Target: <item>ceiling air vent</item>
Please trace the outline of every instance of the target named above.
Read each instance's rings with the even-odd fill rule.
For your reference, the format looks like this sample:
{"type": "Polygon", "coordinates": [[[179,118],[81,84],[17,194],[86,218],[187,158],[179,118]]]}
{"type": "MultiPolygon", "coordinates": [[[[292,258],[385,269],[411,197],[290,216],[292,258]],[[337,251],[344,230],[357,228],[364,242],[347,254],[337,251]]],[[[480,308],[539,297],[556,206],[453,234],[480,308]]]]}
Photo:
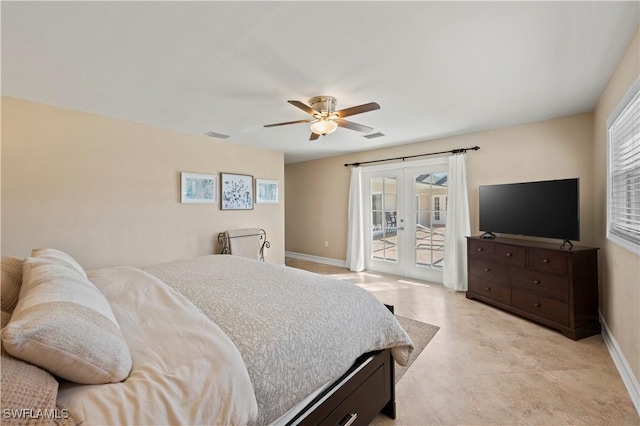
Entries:
{"type": "Polygon", "coordinates": [[[374,133],[362,136],[365,138],[370,139],[372,139],[377,138],[385,136],[384,134],[380,132],[375,132],[377,133],[374,133]]]}
{"type": "Polygon", "coordinates": [[[230,137],[229,135],[222,134],[211,131],[209,131],[203,134],[206,136],[221,139],[226,139],[230,137]]]}

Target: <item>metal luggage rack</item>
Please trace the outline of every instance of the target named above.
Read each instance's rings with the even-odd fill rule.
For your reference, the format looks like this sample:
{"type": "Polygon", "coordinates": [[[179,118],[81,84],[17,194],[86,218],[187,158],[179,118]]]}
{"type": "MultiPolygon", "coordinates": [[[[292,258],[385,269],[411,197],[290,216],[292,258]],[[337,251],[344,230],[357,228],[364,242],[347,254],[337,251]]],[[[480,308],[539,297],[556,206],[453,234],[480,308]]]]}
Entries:
{"type": "Polygon", "coordinates": [[[226,232],[222,232],[218,234],[217,238],[219,244],[223,246],[222,254],[231,254],[230,243],[229,239],[233,238],[237,238],[252,237],[258,236],[262,243],[259,252],[259,260],[265,262],[264,255],[264,248],[270,248],[270,242],[266,238],[266,231],[263,229],[258,229],[258,232],[254,234],[250,234],[239,236],[229,237],[226,232]]]}

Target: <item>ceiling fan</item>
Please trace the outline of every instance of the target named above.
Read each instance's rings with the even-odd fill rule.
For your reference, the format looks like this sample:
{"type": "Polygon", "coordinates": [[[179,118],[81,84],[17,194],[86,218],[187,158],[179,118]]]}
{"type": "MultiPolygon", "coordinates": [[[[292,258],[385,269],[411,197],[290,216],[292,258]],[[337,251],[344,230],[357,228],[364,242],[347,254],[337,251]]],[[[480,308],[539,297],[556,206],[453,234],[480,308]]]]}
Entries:
{"type": "Polygon", "coordinates": [[[312,119],[292,121],[265,125],[263,127],[273,127],[301,123],[311,123],[311,134],[309,140],[316,140],[322,135],[326,135],[331,133],[340,127],[367,133],[374,129],[373,128],[345,120],[344,118],[349,116],[380,109],[379,104],[372,102],[336,111],[336,106],[337,102],[336,98],[329,96],[317,96],[309,99],[309,106],[299,101],[293,100],[287,101],[291,104],[301,109],[313,117],[312,119]]]}

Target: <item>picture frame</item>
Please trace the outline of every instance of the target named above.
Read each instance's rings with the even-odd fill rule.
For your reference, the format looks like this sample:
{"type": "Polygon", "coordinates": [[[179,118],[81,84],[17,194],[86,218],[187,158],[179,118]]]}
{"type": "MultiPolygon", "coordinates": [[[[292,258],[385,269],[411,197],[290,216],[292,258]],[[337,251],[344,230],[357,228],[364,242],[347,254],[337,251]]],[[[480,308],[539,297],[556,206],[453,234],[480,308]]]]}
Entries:
{"type": "Polygon", "coordinates": [[[181,172],[181,203],[193,203],[218,204],[218,176],[206,174],[181,172]]]}
{"type": "Polygon", "coordinates": [[[279,180],[260,179],[256,179],[256,203],[268,203],[275,204],[279,203],[279,180]]]}
{"type": "Polygon", "coordinates": [[[222,210],[252,210],[254,207],[254,199],[253,176],[240,174],[226,173],[220,173],[221,185],[221,192],[220,201],[222,210]]]}

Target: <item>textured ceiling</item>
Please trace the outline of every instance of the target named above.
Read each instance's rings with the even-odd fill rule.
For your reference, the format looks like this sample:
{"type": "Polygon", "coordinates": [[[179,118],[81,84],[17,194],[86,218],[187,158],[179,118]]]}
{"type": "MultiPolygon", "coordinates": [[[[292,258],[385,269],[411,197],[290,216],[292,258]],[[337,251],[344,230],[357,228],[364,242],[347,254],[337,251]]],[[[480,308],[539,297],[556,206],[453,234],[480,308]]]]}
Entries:
{"type": "Polygon", "coordinates": [[[286,152],[286,162],[290,162],[419,141],[591,111],[640,22],[640,2],[354,2],[1,2],[2,36],[2,94],[201,135],[208,131],[230,135],[230,141],[256,145],[286,152]],[[361,133],[340,128],[335,133],[310,143],[307,123],[266,129],[263,124],[304,119],[309,116],[286,102],[291,99],[306,102],[317,94],[337,97],[338,109],[375,101],[382,109],[350,117],[352,121],[369,126],[386,136],[369,140],[361,133]]]}

